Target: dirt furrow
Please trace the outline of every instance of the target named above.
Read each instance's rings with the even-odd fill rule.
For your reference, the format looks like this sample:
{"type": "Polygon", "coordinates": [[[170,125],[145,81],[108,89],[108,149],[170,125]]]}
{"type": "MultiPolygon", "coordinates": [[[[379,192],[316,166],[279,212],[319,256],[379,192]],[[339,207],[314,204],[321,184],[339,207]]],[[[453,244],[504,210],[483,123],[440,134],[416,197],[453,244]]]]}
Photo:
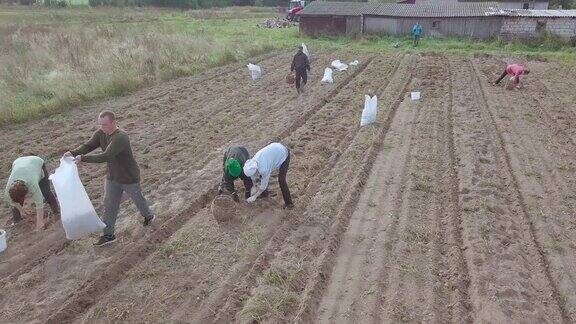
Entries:
{"type": "MultiPolygon", "coordinates": [[[[576,319],[576,300],[571,293],[576,287],[576,279],[571,271],[576,265],[574,255],[576,247],[572,243],[576,238],[575,224],[573,211],[576,206],[576,199],[572,198],[576,192],[576,175],[572,166],[575,156],[565,135],[558,132],[557,123],[546,118],[542,119],[538,125],[534,125],[534,121],[530,116],[543,109],[556,110],[549,105],[554,105],[554,101],[525,100],[520,92],[511,94],[520,105],[508,105],[501,91],[493,91],[487,97],[488,104],[494,111],[495,121],[502,132],[502,138],[509,151],[510,159],[526,213],[533,225],[534,234],[541,250],[549,273],[559,296],[559,303],[571,320],[576,319]],[[533,131],[537,126],[538,132],[533,131]]],[[[532,92],[530,83],[525,90],[532,92]]],[[[535,88],[540,88],[541,84],[537,83],[535,88]]]]}
{"type": "Polygon", "coordinates": [[[525,321],[529,319],[536,321],[560,321],[565,318],[554,296],[554,288],[550,286],[550,280],[531,226],[524,209],[509,159],[509,153],[505,147],[489,106],[486,101],[481,82],[471,62],[464,59],[452,60],[452,84],[455,148],[459,189],[459,201],[461,208],[465,254],[470,272],[470,292],[473,312],[472,317],[474,321],[525,321]]]}
{"type": "MultiPolygon", "coordinates": [[[[163,183],[156,187],[156,193],[162,195],[170,187],[173,197],[164,197],[163,201],[163,205],[174,212],[178,205],[181,211],[183,206],[190,205],[190,201],[192,198],[192,205],[204,207],[205,198],[207,193],[211,193],[213,192],[211,188],[217,183],[220,176],[219,163],[221,163],[221,146],[214,154],[214,161],[211,161],[208,166],[205,166],[199,170],[189,169],[186,171],[189,175],[181,174],[171,180],[171,176],[163,183]],[[179,181],[189,181],[194,179],[197,185],[194,191],[189,191],[183,192],[177,185],[179,181]],[[198,196],[194,197],[194,193],[199,193],[199,199],[198,196]],[[171,200],[174,196],[178,201],[171,200]],[[175,184],[171,185],[169,184],[173,181],[175,184]],[[194,174],[189,174],[191,170],[194,174]],[[200,186],[199,180],[202,184],[200,186]]],[[[265,106],[263,107],[257,107],[266,112],[261,115],[263,115],[270,119],[272,119],[276,122],[271,124],[262,117],[262,122],[267,122],[269,126],[273,126],[275,128],[281,127],[282,123],[286,121],[290,122],[290,118],[296,118],[299,114],[308,112],[295,109],[290,109],[288,114],[281,112],[292,105],[298,106],[298,103],[290,102],[290,100],[286,100],[288,104],[281,107],[276,105],[275,110],[265,106]],[[277,118],[284,115],[286,119],[277,118]]],[[[243,134],[242,138],[256,144],[252,144],[250,145],[252,149],[258,145],[263,145],[266,140],[259,136],[261,131],[258,127],[252,128],[249,127],[251,121],[242,119],[237,123],[233,125],[229,125],[229,128],[240,127],[244,129],[248,129],[248,131],[243,134]]],[[[136,243],[128,244],[126,249],[122,248],[124,244],[120,243],[116,248],[121,250],[113,252],[102,252],[109,258],[116,258],[123,259],[124,254],[123,252],[131,254],[134,247],[130,247],[133,244],[139,245],[136,243]]],[[[120,274],[125,271],[126,267],[132,267],[133,265],[134,259],[127,258],[133,260],[126,264],[116,267],[115,270],[109,270],[111,274],[117,274],[111,278],[113,278],[112,282],[117,281],[121,279],[120,274]]],[[[139,242],[148,247],[143,247],[146,251],[144,255],[151,253],[154,249],[149,247],[149,241],[145,238],[141,240],[139,236],[143,234],[137,231],[130,235],[139,242]]],[[[170,233],[174,233],[176,229],[182,226],[185,222],[185,220],[192,216],[187,213],[183,213],[190,216],[180,217],[182,219],[175,222],[177,225],[166,225],[170,227],[170,233]]],[[[82,293],[74,293],[64,299],[65,300],[71,298],[81,303],[83,299],[82,293]]],[[[36,262],[27,267],[27,272],[28,272],[43,265],[36,262]]],[[[102,281],[103,277],[94,272],[95,275],[88,281],[102,281]]],[[[228,141],[230,137],[221,136],[223,137],[218,139],[224,143],[228,141]]],[[[127,208],[125,214],[135,213],[134,208],[127,208]]],[[[100,288],[96,288],[84,287],[86,291],[93,291],[95,289],[101,292],[100,288]]],[[[62,308],[74,308],[75,301],[62,308]]],[[[169,237],[169,235],[160,235],[160,240],[162,241],[169,237]]],[[[278,79],[283,78],[285,72],[278,72],[277,75],[279,75],[278,79]]],[[[324,102],[326,98],[323,97],[315,99],[318,102],[324,102]]],[[[68,315],[54,315],[54,318],[58,319],[58,316],[63,316],[68,319],[68,315]]],[[[303,98],[304,102],[310,101],[313,97],[303,98]]],[[[149,197],[150,197],[153,202],[155,196],[153,192],[149,197]]],[[[310,86],[310,92],[314,93],[317,91],[310,86]]],[[[184,154],[188,151],[187,149],[177,154],[181,155],[184,154]]],[[[323,87],[317,83],[314,87],[318,88],[323,87]]],[[[283,96],[292,97],[291,93],[287,94],[283,96]]],[[[169,224],[174,219],[166,221],[166,224],[169,224]]],[[[258,123],[252,123],[253,126],[258,126],[258,123]]],[[[81,267],[86,269],[87,263],[81,267]]],[[[334,86],[339,88],[339,82],[334,86]]],[[[211,146],[212,150],[216,150],[214,146],[211,146]]],[[[226,130],[225,128],[221,128],[220,131],[226,130]]],[[[228,129],[228,133],[232,133],[232,131],[228,129]]],[[[178,214],[173,218],[179,218],[178,214]]],[[[85,284],[85,286],[90,286],[89,284],[85,284]]],[[[58,291],[54,291],[53,293],[58,293],[58,291]]],[[[175,142],[168,138],[169,141],[175,142]]],[[[242,103],[246,105],[250,103],[242,103]]],[[[85,306],[89,306],[87,303],[85,306]]],[[[21,288],[13,287],[19,289],[21,288]]]]}
{"type": "Polygon", "coordinates": [[[327,269],[330,279],[319,307],[317,321],[322,322],[357,321],[371,321],[376,320],[372,311],[375,302],[374,297],[380,293],[373,286],[378,286],[376,281],[373,277],[379,273],[381,254],[378,254],[375,245],[380,246],[379,236],[383,232],[388,230],[387,226],[382,224],[386,217],[390,217],[390,210],[385,208],[378,208],[379,205],[390,206],[395,204],[397,194],[402,190],[402,180],[405,174],[403,166],[410,159],[411,151],[411,144],[408,139],[414,128],[414,122],[420,110],[408,101],[404,100],[399,106],[396,113],[388,115],[390,127],[382,145],[382,153],[378,154],[366,183],[362,194],[359,198],[358,206],[366,206],[365,210],[359,213],[359,207],[351,214],[346,232],[339,228],[333,234],[339,233],[343,238],[331,237],[331,240],[337,241],[333,249],[338,251],[335,260],[331,261],[335,263],[333,270],[327,269]],[[378,176],[385,173],[386,177],[378,176]],[[339,251],[335,248],[340,245],[339,251]]]}
{"type": "MultiPolygon", "coordinates": [[[[352,70],[350,75],[340,84],[336,84],[332,91],[326,96],[316,101],[321,103],[320,104],[312,105],[313,106],[307,109],[308,110],[300,111],[296,109],[291,109],[293,110],[304,115],[310,115],[309,111],[314,111],[318,109],[320,107],[317,105],[322,105],[326,102],[330,101],[333,94],[332,92],[337,93],[341,87],[352,79],[354,78],[354,76],[358,73],[353,70],[352,70]]],[[[287,128],[291,130],[292,131],[297,131],[299,123],[297,121],[287,128]]],[[[249,145],[251,146],[255,145],[253,143],[259,140],[254,138],[248,143],[252,143],[249,145]]],[[[219,175],[219,167],[214,170],[218,171],[212,176],[215,177],[219,176],[219,175]]],[[[209,215],[205,215],[207,214],[203,212],[199,214],[201,214],[203,218],[207,216],[210,217],[209,215]]],[[[191,302],[197,303],[198,301],[195,297],[191,302]]],[[[214,183],[217,182],[217,178],[211,180],[213,184],[214,183]]],[[[217,163],[221,163],[220,156],[218,156],[218,160],[217,163]]],[[[227,291],[228,286],[224,286],[224,291],[227,291]]],[[[268,204],[267,208],[273,207],[268,204]]],[[[266,233],[263,238],[266,239],[266,233]]],[[[223,281],[218,284],[223,284],[223,281]]],[[[298,204],[298,200],[296,200],[297,205],[298,204]]],[[[195,296],[192,292],[190,295],[194,295],[195,296]]],[[[359,71],[357,72],[360,72],[360,68],[359,66],[359,71]]],[[[296,193],[298,192],[297,190],[296,193]]],[[[208,296],[203,296],[206,297],[208,296]]],[[[184,309],[186,308],[185,306],[184,309]]]]}
{"type": "MultiPolygon", "coordinates": [[[[381,63],[370,62],[369,65],[364,65],[360,75],[346,87],[335,93],[330,102],[317,108],[313,118],[302,120],[301,129],[286,137],[283,142],[288,144],[294,153],[295,157],[306,156],[306,160],[294,165],[292,172],[309,174],[308,179],[304,178],[291,181],[301,197],[298,202],[298,210],[305,210],[309,200],[307,196],[314,185],[321,181],[322,174],[326,173],[338,159],[342,151],[341,146],[347,147],[346,139],[355,132],[350,130],[354,128],[358,113],[346,108],[350,105],[351,95],[358,88],[358,84],[365,84],[373,74],[372,70],[381,63]],[[331,135],[324,137],[322,141],[313,141],[317,134],[331,135]],[[346,110],[342,112],[337,112],[342,106],[346,110]]],[[[294,228],[299,226],[301,222],[297,213],[292,212],[293,218],[287,220],[260,254],[245,277],[235,284],[238,290],[220,301],[225,306],[211,307],[220,310],[213,321],[231,321],[243,304],[242,298],[249,296],[249,291],[257,282],[258,278],[270,265],[278,249],[282,247],[284,241],[294,228]]],[[[195,318],[200,321],[210,318],[210,314],[202,311],[201,316],[195,318]]],[[[387,64],[388,69],[394,67],[387,64]]]]}
{"type": "MultiPolygon", "coordinates": [[[[68,243],[62,236],[62,231],[58,231],[47,237],[43,236],[38,242],[30,247],[25,248],[30,251],[24,258],[20,252],[13,257],[9,252],[20,250],[31,243],[19,240],[20,232],[16,231],[15,236],[10,237],[12,248],[3,256],[11,261],[0,265],[0,278],[5,278],[9,276],[12,281],[22,273],[26,272],[53,254],[65,248],[68,243]]],[[[144,106],[152,106],[155,99],[163,100],[163,96],[170,94],[175,97],[177,92],[181,92],[197,83],[204,85],[208,81],[218,82],[218,78],[240,80],[241,77],[246,80],[247,76],[241,73],[231,74],[241,67],[234,65],[201,76],[181,79],[145,91],[141,91],[125,99],[126,103],[121,99],[114,103],[117,111],[127,109],[139,109],[144,110],[144,106]],[[148,94],[157,91],[163,92],[161,96],[148,94]],[[159,88],[169,90],[155,90],[159,88]]],[[[9,162],[20,153],[27,154],[36,154],[54,160],[69,147],[79,144],[84,138],[78,138],[74,144],[64,144],[66,138],[44,145],[39,143],[42,149],[33,149],[34,145],[28,141],[37,139],[27,139],[28,136],[18,135],[19,129],[14,127],[7,127],[2,133],[6,140],[1,140],[3,151],[9,155],[5,162],[9,162]],[[23,139],[16,142],[8,140],[8,138],[19,138],[23,139]],[[31,151],[27,152],[20,150],[25,146],[31,151]]],[[[56,120],[60,118],[69,119],[79,117],[82,122],[76,120],[75,124],[93,125],[96,116],[85,112],[71,112],[58,116],[51,117],[48,121],[32,121],[26,125],[50,133],[50,127],[60,124],[56,120]]],[[[146,143],[146,137],[142,137],[142,141],[137,141],[134,148],[138,151],[146,151],[145,147],[150,147],[150,143],[146,143]]],[[[90,187],[90,180],[95,178],[102,178],[102,172],[96,172],[87,177],[82,176],[86,185],[90,187]]],[[[265,63],[281,54],[276,53],[272,55],[265,55],[257,60],[265,63]]],[[[94,114],[98,113],[97,107],[103,110],[107,103],[82,108],[82,110],[96,110],[94,114]]],[[[136,124],[128,118],[121,118],[128,121],[125,126],[136,124]]],[[[144,169],[148,165],[146,155],[143,159],[144,169]]],[[[159,136],[157,133],[155,138],[166,140],[166,136],[159,136]]],[[[2,170],[7,173],[11,167],[7,166],[2,170]]],[[[145,190],[150,191],[145,180],[145,190]]],[[[89,136],[90,131],[86,131],[85,136],[89,136]]],[[[99,183],[98,188],[102,185],[100,179],[99,183]]],[[[152,159],[158,159],[155,155],[152,159]]],[[[91,172],[94,168],[89,168],[91,172]]]]}

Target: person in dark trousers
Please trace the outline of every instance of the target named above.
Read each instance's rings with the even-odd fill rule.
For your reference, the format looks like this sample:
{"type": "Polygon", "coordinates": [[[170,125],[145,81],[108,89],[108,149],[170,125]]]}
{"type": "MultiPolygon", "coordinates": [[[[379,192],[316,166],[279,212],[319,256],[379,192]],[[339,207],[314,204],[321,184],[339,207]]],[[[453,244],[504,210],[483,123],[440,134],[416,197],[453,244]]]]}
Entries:
{"type": "Polygon", "coordinates": [[[134,158],[129,137],[124,131],[118,128],[114,112],[105,111],[99,114],[100,129],[95,133],[89,141],[74,150],[67,152],[64,156],[74,156],[77,163],[83,162],[92,163],[107,163],[107,176],[105,184],[104,202],[105,212],[104,222],[106,226],[103,234],[94,245],[100,246],[114,242],[116,238],[114,234],[116,222],[122,196],[124,191],[129,195],[144,218],[143,226],[149,226],[155,217],[142,193],[140,182],[140,169],[134,158]],[[103,153],[89,155],[85,155],[100,147],[103,153]]]}
{"type": "Polygon", "coordinates": [[[247,149],[243,147],[230,147],[225,151],[223,159],[223,175],[221,184],[217,193],[222,194],[226,192],[232,195],[233,199],[237,202],[239,202],[239,198],[234,185],[234,181],[239,178],[243,181],[245,189],[245,199],[250,197],[253,184],[252,179],[244,174],[243,169],[245,163],[249,158],[249,153],[247,149]]]}
{"type": "Polygon", "coordinates": [[[511,80],[512,84],[510,86],[511,89],[515,87],[520,89],[522,85],[521,81],[521,77],[530,73],[530,70],[521,65],[517,64],[508,65],[501,75],[493,84],[494,85],[498,84],[508,75],[512,77],[511,80]]]}
{"type": "Polygon", "coordinates": [[[272,143],[257,152],[251,159],[247,160],[243,168],[245,175],[252,177],[253,182],[260,180],[258,187],[247,200],[248,203],[252,203],[260,196],[267,191],[270,178],[273,172],[279,170],[278,178],[279,184],[285,204],[284,208],[289,209],[293,209],[293,203],[286,179],[290,161],[290,152],[288,148],[279,143],[272,143]]]}
{"type": "Polygon", "coordinates": [[[16,159],[13,163],[12,168],[5,191],[5,198],[11,204],[12,220],[12,226],[21,222],[22,216],[26,214],[23,209],[24,203],[27,196],[31,197],[36,208],[36,231],[44,229],[44,200],[48,203],[56,219],[59,219],[59,206],[56,198],[50,188],[48,177],[49,175],[43,159],[37,156],[24,156],[16,159]]]}
{"type": "Polygon", "coordinates": [[[310,71],[310,66],[308,57],[303,51],[302,45],[298,46],[298,51],[295,55],[292,62],[291,69],[292,72],[295,72],[295,83],[296,89],[299,94],[304,92],[304,87],[307,82],[307,72],[310,71]]]}

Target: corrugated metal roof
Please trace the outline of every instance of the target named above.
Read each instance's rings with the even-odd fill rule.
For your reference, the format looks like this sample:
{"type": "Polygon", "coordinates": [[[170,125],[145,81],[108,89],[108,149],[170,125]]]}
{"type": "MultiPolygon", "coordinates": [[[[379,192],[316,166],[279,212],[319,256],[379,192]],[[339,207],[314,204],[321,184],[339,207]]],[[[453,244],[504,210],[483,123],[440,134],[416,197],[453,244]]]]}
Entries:
{"type": "Polygon", "coordinates": [[[498,16],[519,17],[547,17],[551,18],[566,17],[576,17],[576,10],[539,10],[517,9],[498,9],[498,2],[456,2],[452,3],[444,2],[434,2],[430,1],[413,4],[383,3],[336,2],[332,2],[314,1],[303,10],[299,15],[306,16],[350,16],[371,15],[375,16],[433,18],[466,17],[498,16]]]}
{"type": "Polygon", "coordinates": [[[568,18],[572,18],[576,17],[576,10],[531,10],[517,9],[515,10],[499,10],[501,16],[518,17],[525,17],[548,18],[561,18],[563,17],[568,18]]]}
{"type": "MultiPolygon", "coordinates": [[[[535,2],[551,2],[548,0],[502,0],[497,2],[502,3],[516,3],[520,2],[524,3],[535,2]]],[[[465,3],[476,2],[491,2],[495,0],[456,0],[459,2],[465,3]]]]}
{"type": "Polygon", "coordinates": [[[494,2],[462,3],[452,3],[442,2],[438,3],[434,2],[422,2],[424,3],[408,4],[392,4],[384,3],[365,13],[365,15],[390,16],[399,17],[472,17],[486,16],[486,12],[492,12],[497,10],[498,3],[494,2]]]}
{"type": "Polygon", "coordinates": [[[498,2],[459,3],[457,2],[450,3],[446,2],[435,2],[429,1],[421,3],[411,4],[383,3],[334,2],[330,2],[314,1],[303,10],[300,14],[302,16],[316,16],[320,15],[347,16],[374,15],[383,16],[406,17],[470,17],[487,16],[486,12],[493,12],[497,10],[498,2]]]}
{"type": "Polygon", "coordinates": [[[370,10],[377,5],[372,3],[354,2],[335,2],[313,1],[302,10],[299,15],[301,16],[314,15],[323,15],[346,16],[359,16],[370,10]]]}

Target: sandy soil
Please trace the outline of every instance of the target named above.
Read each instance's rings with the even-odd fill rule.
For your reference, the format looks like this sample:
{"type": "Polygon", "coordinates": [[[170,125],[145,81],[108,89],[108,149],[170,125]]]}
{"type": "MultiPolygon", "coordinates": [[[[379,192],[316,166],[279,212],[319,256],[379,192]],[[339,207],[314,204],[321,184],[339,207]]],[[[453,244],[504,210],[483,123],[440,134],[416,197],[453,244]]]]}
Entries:
{"type": "MultiPolygon", "coordinates": [[[[120,98],[80,108],[49,118],[4,128],[0,135],[0,176],[6,180],[12,159],[24,154],[36,154],[46,158],[50,170],[56,167],[62,153],[87,139],[96,128],[97,112],[110,108],[119,114],[121,127],[129,133],[141,168],[145,194],[159,217],[152,229],[144,229],[137,211],[129,200],[123,204],[117,229],[118,242],[104,248],[92,248],[90,239],[68,242],[58,222],[39,235],[26,225],[8,231],[9,249],[0,255],[0,322],[194,322],[554,322],[576,322],[575,266],[576,142],[575,75],[554,73],[563,67],[558,63],[511,58],[384,54],[323,51],[313,53],[312,74],[305,94],[298,96],[284,81],[292,53],[278,52],[253,59],[263,67],[263,78],[253,83],[243,63],[212,70],[197,77],[179,79],[120,98]],[[243,144],[252,152],[272,141],[281,141],[293,151],[288,180],[297,208],[285,212],[276,180],[272,180],[272,196],[252,205],[238,204],[233,221],[218,223],[209,211],[221,174],[221,154],[230,145],[243,144]],[[523,90],[511,91],[489,85],[507,62],[520,61],[532,68],[523,90]],[[364,93],[379,95],[378,121],[373,125],[359,128],[364,93]],[[336,74],[333,86],[320,84],[323,69],[336,57],[344,62],[358,59],[361,64],[336,74]],[[416,89],[422,92],[421,101],[411,101],[408,94],[416,89]]],[[[98,211],[102,212],[103,165],[81,165],[81,176],[98,211]]],[[[0,209],[6,223],[10,215],[4,201],[0,209]]]]}

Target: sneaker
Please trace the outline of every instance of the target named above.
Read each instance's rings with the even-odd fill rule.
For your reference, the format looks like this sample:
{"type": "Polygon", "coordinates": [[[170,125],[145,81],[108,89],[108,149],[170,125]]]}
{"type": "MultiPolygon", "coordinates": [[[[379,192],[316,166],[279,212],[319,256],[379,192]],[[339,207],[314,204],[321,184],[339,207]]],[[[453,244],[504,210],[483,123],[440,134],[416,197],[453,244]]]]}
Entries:
{"type": "Polygon", "coordinates": [[[114,242],[116,239],[114,235],[111,236],[103,235],[97,241],[92,244],[95,246],[103,246],[114,242]]]}
{"type": "Polygon", "coordinates": [[[154,215],[151,217],[153,218],[145,219],[143,224],[144,226],[148,226],[155,220],[156,216],[154,215]]]}

